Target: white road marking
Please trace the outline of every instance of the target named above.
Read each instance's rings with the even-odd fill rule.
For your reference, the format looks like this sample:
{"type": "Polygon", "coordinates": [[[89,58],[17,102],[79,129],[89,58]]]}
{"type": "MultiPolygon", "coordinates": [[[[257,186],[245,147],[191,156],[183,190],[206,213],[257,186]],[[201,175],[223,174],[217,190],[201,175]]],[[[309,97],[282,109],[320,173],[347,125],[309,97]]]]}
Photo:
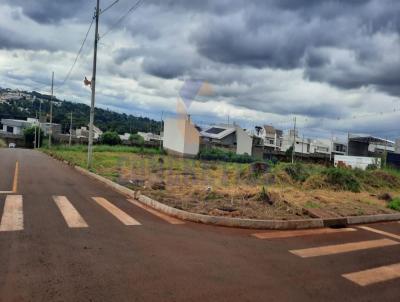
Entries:
{"type": "Polygon", "coordinates": [[[101,197],[92,197],[95,201],[114,216],[124,224],[127,225],[141,225],[139,222],[127,214],[111,203],[107,200],[101,197]]]}
{"type": "Polygon", "coordinates": [[[149,207],[148,207],[137,201],[132,199],[128,199],[128,201],[137,206],[158,217],[171,224],[185,224],[185,222],[183,221],[167,215],[157,211],[149,207]]]}
{"type": "Polygon", "coordinates": [[[23,216],[23,201],[21,195],[8,195],[6,198],[2,217],[0,225],[0,231],[19,231],[24,229],[23,216]]]}
{"type": "Polygon", "coordinates": [[[318,235],[345,232],[350,232],[357,231],[356,229],[352,228],[331,229],[329,228],[324,228],[320,229],[301,230],[287,231],[273,231],[254,233],[251,235],[259,239],[269,239],[288,238],[302,236],[318,235]]]}
{"type": "Polygon", "coordinates": [[[347,279],[361,286],[365,286],[386,281],[395,279],[400,277],[400,263],[389,265],[352,273],[350,273],[341,275],[347,279]]]}
{"type": "Polygon", "coordinates": [[[395,234],[390,233],[373,228],[365,226],[359,226],[358,228],[368,231],[372,232],[389,237],[399,240],[400,240],[400,236],[395,234]]]}
{"type": "Polygon", "coordinates": [[[88,227],[88,225],[79,213],[71,203],[65,196],[53,196],[53,198],[60,211],[64,218],[67,224],[70,228],[84,228],[88,227]]]}
{"type": "Polygon", "coordinates": [[[303,249],[295,250],[290,250],[290,252],[294,254],[303,258],[331,255],[336,254],[356,251],[368,249],[377,248],[396,245],[400,244],[400,243],[389,239],[378,239],[380,240],[375,240],[356,242],[343,244],[331,245],[319,247],[303,249]]]}

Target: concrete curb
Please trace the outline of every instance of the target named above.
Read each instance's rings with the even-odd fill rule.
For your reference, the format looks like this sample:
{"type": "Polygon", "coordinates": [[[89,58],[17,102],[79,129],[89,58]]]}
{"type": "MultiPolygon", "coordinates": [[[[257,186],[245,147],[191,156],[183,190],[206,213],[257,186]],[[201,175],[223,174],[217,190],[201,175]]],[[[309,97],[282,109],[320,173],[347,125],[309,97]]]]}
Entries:
{"type": "Polygon", "coordinates": [[[125,187],[110,180],[75,165],[75,169],[81,173],[95,179],[116,191],[130,198],[135,198],[145,205],[150,207],[163,213],[177,218],[183,220],[199,223],[221,226],[254,229],[262,229],[281,230],[319,228],[328,227],[345,227],[349,225],[391,221],[400,220],[400,214],[386,214],[363,216],[358,216],[335,218],[322,219],[318,218],[295,220],[261,220],[234,218],[213,216],[194,213],[189,212],[171,207],[125,187]]]}

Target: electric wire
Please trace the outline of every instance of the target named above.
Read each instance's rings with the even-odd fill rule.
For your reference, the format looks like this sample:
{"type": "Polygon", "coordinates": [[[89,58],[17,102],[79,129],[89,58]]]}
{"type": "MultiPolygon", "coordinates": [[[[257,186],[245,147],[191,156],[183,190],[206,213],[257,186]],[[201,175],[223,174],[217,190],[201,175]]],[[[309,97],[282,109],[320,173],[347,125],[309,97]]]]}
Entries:
{"type": "Polygon", "coordinates": [[[100,38],[101,39],[103,38],[115,29],[117,25],[118,25],[131,13],[137,9],[143,4],[144,0],[138,0],[135,4],[128,9],[126,13],[125,13],[113,24],[110,27],[100,38]]]}

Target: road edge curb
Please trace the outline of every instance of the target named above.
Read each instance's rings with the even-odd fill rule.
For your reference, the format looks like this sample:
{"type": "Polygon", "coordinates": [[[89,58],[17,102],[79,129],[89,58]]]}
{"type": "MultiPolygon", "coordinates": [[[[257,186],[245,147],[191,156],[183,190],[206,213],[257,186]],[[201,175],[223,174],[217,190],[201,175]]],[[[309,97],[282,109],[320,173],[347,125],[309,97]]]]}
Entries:
{"type": "Polygon", "coordinates": [[[369,223],[384,222],[400,220],[400,213],[359,216],[323,219],[319,218],[292,220],[260,220],[236,218],[213,216],[188,212],[183,210],[177,209],[164,204],[144,195],[116,183],[104,177],[89,171],[79,166],[74,166],[75,169],[81,173],[99,181],[120,193],[131,198],[134,198],[145,205],[163,213],[179,219],[193,222],[219,226],[252,229],[288,230],[299,229],[321,228],[326,227],[345,227],[349,225],[353,225],[369,223]]]}

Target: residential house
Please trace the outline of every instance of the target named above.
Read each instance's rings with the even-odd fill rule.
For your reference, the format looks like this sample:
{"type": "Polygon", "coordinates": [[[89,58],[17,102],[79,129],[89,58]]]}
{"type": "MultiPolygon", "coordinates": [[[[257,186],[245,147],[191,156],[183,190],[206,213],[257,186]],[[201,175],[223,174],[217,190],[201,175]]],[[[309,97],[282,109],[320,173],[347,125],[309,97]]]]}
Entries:
{"type": "Polygon", "coordinates": [[[24,129],[32,127],[34,124],[38,123],[38,120],[29,118],[26,120],[6,119],[2,119],[1,121],[2,127],[2,131],[0,132],[17,135],[22,135],[24,130],[24,129]]]}
{"type": "Polygon", "coordinates": [[[144,141],[148,142],[153,141],[160,142],[162,140],[161,136],[150,132],[138,132],[137,134],[143,137],[144,141]]]}
{"type": "Polygon", "coordinates": [[[186,157],[194,157],[198,154],[199,150],[200,142],[200,134],[195,125],[191,121],[188,115],[183,115],[176,118],[169,118],[164,121],[163,147],[169,154],[181,156],[186,157]]]}
{"type": "MultiPolygon", "coordinates": [[[[81,127],[80,129],[76,129],[76,134],[77,138],[88,138],[89,136],[89,131],[88,127],[81,127]]],[[[93,127],[93,138],[96,140],[98,140],[103,133],[98,127],[94,126],[93,127]]]]}
{"type": "Polygon", "coordinates": [[[200,132],[201,137],[204,144],[221,147],[233,150],[238,154],[245,154],[252,155],[253,143],[253,137],[247,133],[244,129],[235,124],[229,125],[220,124],[220,125],[211,126],[207,128],[200,132]]]}
{"type": "Polygon", "coordinates": [[[275,128],[271,125],[265,125],[262,127],[256,127],[256,131],[255,136],[256,136],[262,139],[262,142],[263,146],[270,150],[278,150],[282,147],[283,135],[283,131],[275,128]]]}
{"type": "Polygon", "coordinates": [[[354,136],[348,138],[348,155],[355,156],[366,156],[364,157],[373,156],[378,156],[386,152],[393,153],[395,152],[395,142],[388,140],[376,137],[370,136],[354,136]]]}
{"type": "Polygon", "coordinates": [[[295,131],[291,130],[289,132],[283,135],[282,140],[281,152],[285,152],[288,150],[294,145],[294,149],[296,153],[309,154],[311,150],[311,140],[303,137],[299,137],[298,132],[293,132],[295,131]]]}

